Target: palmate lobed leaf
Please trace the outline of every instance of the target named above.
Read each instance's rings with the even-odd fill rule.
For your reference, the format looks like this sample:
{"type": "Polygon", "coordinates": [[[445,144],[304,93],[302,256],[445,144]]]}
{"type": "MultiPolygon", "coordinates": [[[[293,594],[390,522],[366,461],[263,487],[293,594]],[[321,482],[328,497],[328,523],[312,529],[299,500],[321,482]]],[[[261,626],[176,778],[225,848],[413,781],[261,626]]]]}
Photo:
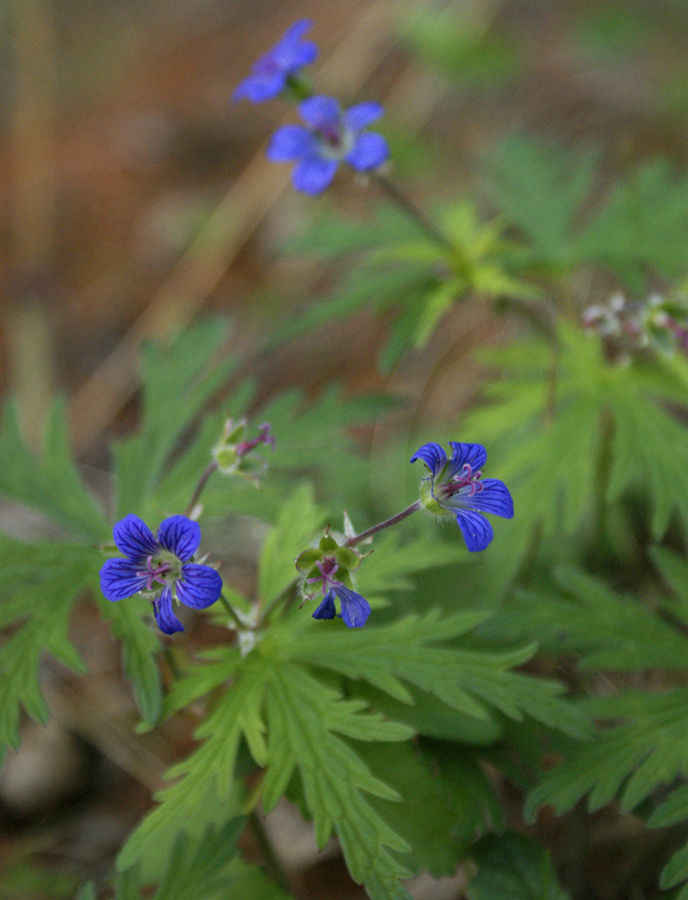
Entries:
{"type": "Polygon", "coordinates": [[[313,629],[301,634],[293,653],[296,658],[316,666],[336,671],[349,678],[363,680],[403,702],[412,703],[412,697],[404,683],[408,682],[432,694],[459,712],[487,720],[497,710],[518,721],[525,715],[578,737],[590,736],[586,716],[557,696],[564,690],[559,684],[529,677],[510,670],[528,660],[535,651],[535,646],[517,648],[501,653],[462,648],[458,646],[437,647],[467,632],[486,619],[491,613],[467,612],[446,616],[435,610],[423,616],[409,616],[389,625],[376,628],[368,625],[361,634],[339,629],[313,629]]]}
{"type": "Polygon", "coordinates": [[[601,581],[574,567],[563,567],[555,571],[555,580],[562,593],[546,591],[517,590],[514,598],[485,629],[492,636],[501,636],[508,639],[537,640],[543,649],[558,652],[575,652],[579,658],[578,663],[582,668],[639,671],[650,668],[684,669],[688,658],[688,638],[634,597],[617,593],[601,581]]]}
{"type": "Polygon", "coordinates": [[[108,527],[103,513],[84,484],[73,460],[69,446],[66,422],[66,406],[63,400],[55,399],[47,415],[42,452],[37,456],[29,450],[21,434],[19,420],[19,410],[14,402],[9,402],[5,408],[0,436],[0,494],[25,504],[40,512],[77,539],[83,541],[102,541],[107,537],[108,527]]]}
{"type": "Polygon", "coordinates": [[[81,593],[95,585],[93,549],[75,544],[57,543],[23,544],[0,535],[0,555],[9,562],[0,574],[0,594],[6,597],[0,608],[0,625],[14,627],[12,634],[6,638],[0,649],[0,749],[19,744],[18,728],[21,706],[32,717],[44,723],[48,717],[48,710],[40,688],[41,661],[46,652],[77,672],[84,672],[83,662],[69,638],[69,620],[73,605],[81,593]]]}
{"type": "Polygon", "coordinates": [[[581,747],[575,755],[551,771],[529,797],[526,806],[526,815],[531,818],[539,807],[549,803],[559,813],[569,810],[580,798],[589,793],[588,805],[591,810],[597,810],[618,796],[623,810],[633,809],[659,787],[671,783],[677,777],[688,770],[688,748],[685,742],[685,734],[688,727],[688,689],[674,689],[658,694],[647,694],[629,690],[611,697],[594,699],[582,704],[592,716],[620,722],[601,731],[594,743],[581,747]]]}
{"type": "Polygon", "coordinates": [[[228,331],[227,324],[217,320],[210,320],[196,325],[180,336],[168,347],[150,344],[142,353],[143,409],[140,428],[136,435],[115,445],[113,449],[117,491],[116,508],[118,519],[129,513],[145,513],[145,504],[162,479],[165,465],[183,433],[198,416],[209,399],[225,382],[238,363],[237,358],[220,356],[228,331]]]}

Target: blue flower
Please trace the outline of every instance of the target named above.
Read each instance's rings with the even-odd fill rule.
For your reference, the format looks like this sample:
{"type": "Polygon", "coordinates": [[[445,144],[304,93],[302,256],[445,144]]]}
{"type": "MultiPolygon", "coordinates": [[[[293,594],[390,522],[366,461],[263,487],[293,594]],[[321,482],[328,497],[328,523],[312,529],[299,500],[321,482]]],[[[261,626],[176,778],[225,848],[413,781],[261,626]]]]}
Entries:
{"type": "Polygon", "coordinates": [[[322,192],[332,181],[339,164],[343,161],[359,171],[370,171],[382,165],[389,158],[389,146],[381,135],[363,130],[383,114],[383,108],[377,103],[369,102],[360,104],[343,111],[336,99],[323,96],[313,96],[299,104],[299,112],[307,127],[299,125],[286,125],[276,131],[267,150],[268,158],[276,162],[296,162],[292,177],[293,186],[299,191],[313,195],[322,192]]]}
{"type": "Polygon", "coordinates": [[[216,570],[210,566],[191,562],[200,544],[201,533],[199,524],[180,514],[163,520],[156,537],[140,518],[130,514],[115,525],[113,532],[115,544],[126,558],[109,559],[102,567],[100,573],[101,590],[108,600],[117,601],[141,592],[151,597],[156,620],[161,630],[167,634],[185,630],[174,613],[172,603],[173,597],[190,607],[200,609],[208,607],[218,600],[222,589],[222,579],[216,570]]]}
{"type": "Polygon", "coordinates": [[[351,590],[341,583],[331,582],[331,586],[321,603],[312,615],[315,619],[331,619],[335,617],[335,595],[339,598],[341,607],[341,617],[349,628],[363,627],[371,611],[369,603],[363,596],[351,590]]]}
{"type": "Polygon", "coordinates": [[[421,481],[421,504],[435,515],[453,515],[463,534],[469,551],[479,551],[485,549],[493,539],[492,524],[480,513],[487,512],[511,519],[514,513],[512,496],[504,483],[496,479],[482,479],[482,469],[487,455],[484,447],[478,444],[450,442],[453,455],[449,460],[444,450],[438,443],[427,443],[416,452],[410,461],[422,459],[431,473],[421,481]]]}
{"type": "Polygon", "coordinates": [[[301,19],[294,23],[274,46],[254,63],[251,74],[238,85],[233,94],[233,100],[245,98],[253,102],[261,102],[275,97],[284,90],[290,78],[294,78],[301,67],[311,64],[316,58],[318,51],[317,46],[312,41],[301,41],[302,35],[312,27],[312,22],[307,19],[301,19]]]}

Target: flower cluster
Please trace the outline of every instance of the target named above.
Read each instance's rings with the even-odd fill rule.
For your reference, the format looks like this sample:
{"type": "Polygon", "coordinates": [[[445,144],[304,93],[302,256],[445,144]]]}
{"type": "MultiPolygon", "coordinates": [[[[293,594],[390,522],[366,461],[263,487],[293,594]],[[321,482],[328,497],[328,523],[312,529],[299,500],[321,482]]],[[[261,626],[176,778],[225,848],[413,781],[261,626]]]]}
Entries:
{"type": "Polygon", "coordinates": [[[506,518],[512,518],[514,514],[513,501],[509,491],[503,482],[496,479],[483,479],[482,471],[487,455],[485,448],[479,444],[451,442],[452,457],[448,458],[443,448],[437,443],[426,443],[411,458],[411,462],[421,459],[426,465],[430,474],[422,479],[420,502],[425,509],[434,515],[454,517],[463,534],[468,550],[473,552],[485,549],[493,539],[493,530],[491,524],[481,513],[488,512],[506,518]]]}
{"type": "Polygon", "coordinates": [[[321,538],[317,547],[309,548],[301,553],[295,561],[296,568],[302,574],[301,589],[304,600],[314,600],[322,593],[323,600],[312,615],[317,619],[332,619],[336,616],[335,598],[340,600],[341,618],[349,628],[363,627],[370,613],[370,606],[364,597],[353,590],[351,573],[359,567],[362,557],[360,553],[338,541],[328,530],[321,538]]]}
{"type": "Polygon", "coordinates": [[[222,579],[216,570],[210,566],[193,562],[200,543],[201,531],[198,524],[182,515],[171,516],[162,522],[156,536],[139,517],[129,514],[114,526],[113,533],[115,544],[125,558],[113,558],[105,562],[100,572],[101,589],[108,600],[117,601],[140,593],[151,600],[156,621],[163,632],[169,634],[185,630],[173,610],[173,599],[191,608],[204,609],[219,600],[222,589],[222,579]]]}
{"type": "Polygon", "coordinates": [[[271,432],[271,426],[267,423],[260,424],[257,436],[249,440],[244,437],[247,426],[247,421],[243,419],[236,422],[229,418],[225,424],[221,439],[212,451],[214,459],[220,472],[226,475],[237,475],[259,487],[258,475],[266,469],[267,465],[261,457],[251,453],[255,448],[261,445],[270,446],[274,451],[276,444],[275,438],[271,432]]]}
{"type": "MultiPolygon", "coordinates": [[[[319,194],[330,185],[340,164],[344,162],[360,173],[378,170],[389,158],[389,145],[380,134],[368,131],[367,127],[381,117],[384,111],[378,103],[361,103],[344,111],[335,98],[317,95],[304,98],[297,108],[304,125],[285,125],[274,133],[266,153],[273,162],[296,162],[292,177],[293,186],[299,191],[311,195],[319,194]]],[[[282,93],[289,87],[296,88],[300,68],[314,60],[318,51],[312,43],[301,41],[302,34],[310,27],[310,22],[301,20],[291,27],[277,45],[255,63],[251,75],[239,84],[234,93],[235,100],[244,97],[255,102],[260,102],[282,93]]],[[[299,85],[299,91],[292,90],[293,94],[304,94],[303,85],[299,85]]]]}
{"type": "Polygon", "coordinates": [[[657,294],[650,296],[645,303],[632,303],[619,293],[615,293],[606,305],[593,305],[586,310],[583,316],[583,327],[599,334],[603,339],[610,355],[641,353],[648,350],[654,350],[669,354],[678,349],[683,352],[688,352],[688,302],[685,297],[664,298],[657,294]]]}

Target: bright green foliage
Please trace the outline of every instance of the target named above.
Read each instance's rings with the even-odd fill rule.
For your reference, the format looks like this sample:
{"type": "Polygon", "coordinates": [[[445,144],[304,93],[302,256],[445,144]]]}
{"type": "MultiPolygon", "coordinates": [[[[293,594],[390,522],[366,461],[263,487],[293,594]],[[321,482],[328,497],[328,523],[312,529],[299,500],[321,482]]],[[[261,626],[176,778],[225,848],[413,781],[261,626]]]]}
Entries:
{"type": "Polygon", "coordinates": [[[487,386],[484,393],[491,403],[471,413],[463,422],[463,435],[479,435],[490,451],[490,463],[512,490],[519,527],[500,547],[500,573],[503,590],[539,541],[545,538],[569,547],[557,539],[577,535],[590,541],[615,538],[605,520],[611,507],[639,494],[651,507],[650,525],[655,538],[662,538],[676,513],[688,532],[688,447],[684,428],[660,402],[686,398],[685,362],[681,358],[635,365],[611,365],[604,360],[598,339],[576,329],[560,326],[560,345],[556,351],[532,339],[484,357],[499,368],[503,377],[487,386]]]}
{"type": "Polygon", "coordinates": [[[576,754],[550,772],[530,796],[525,810],[531,817],[540,806],[550,803],[558,813],[570,809],[581,797],[589,793],[588,805],[591,810],[599,809],[618,796],[622,810],[632,810],[658,788],[670,784],[678,777],[688,772],[688,748],[685,737],[688,726],[688,690],[677,688],[658,694],[628,690],[612,696],[585,701],[584,708],[595,717],[620,723],[602,730],[593,743],[580,748],[576,754]]]}
{"type": "Polygon", "coordinates": [[[81,541],[98,541],[106,538],[109,530],[105,520],[77,471],[68,443],[65,402],[55,400],[49,412],[46,423],[42,450],[38,458],[28,449],[20,433],[19,412],[14,403],[6,405],[0,436],[0,494],[12,500],[25,504],[43,515],[81,541]]]}
{"type": "Polygon", "coordinates": [[[639,671],[653,667],[682,670],[688,665],[688,637],[632,596],[617,594],[602,582],[575,568],[562,568],[555,572],[556,583],[563,593],[559,596],[550,591],[517,590],[514,599],[490,625],[489,634],[507,636],[511,639],[538,640],[542,648],[551,651],[577,654],[580,667],[592,669],[615,669],[625,671],[639,671]]]}
{"type": "Polygon", "coordinates": [[[685,248],[682,239],[688,225],[688,179],[677,175],[665,161],[650,162],[628,176],[626,181],[612,188],[605,199],[585,222],[581,222],[581,210],[590,199],[597,160],[596,154],[589,153],[576,160],[568,149],[542,144],[527,137],[511,137],[497,147],[487,163],[487,191],[501,213],[520,230],[527,243],[516,256],[519,265],[543,269],[554,276],[591,262],[610,268],[631,290],[646,291],[648,268],[669,279],[685,275],[685,248]]]}
{"type": "Polygon", "coordinates": [[[73,670],[84,672],[82,659],[68,637],[69,619],[73,604],[85,587],[93,585],[94,579],[93,565],[94,555],[90,549],[77,545],[58,543],[22,544],[1,535],[0,549],[3,565],[0,569],[0,596],[7,598],[0,606],[0,627],[15,626],[0,648],[0,754],[4,754],[7,744],[16,747],[19,741],[18,730],[21,706],[33,718],[41,722],[48,721],[48,710],[40,688],[40,665],[44,653],[48,653],[73,670]]]}
{"type": "Polygon", "coordinates": [[[142,354],[143,406],[140,429],[136,436],[114,446],[114,458],[117,489],[116,517],[120,518],[129,513],[146,514],[149,494],[160,484],[164,467],[184,432],[193,423],[208,400],[226,381],[238,362],[235,358],[221,356],[221,348],[227,336],[227,329],[223,323],[209,320],[181,335],[169,348],[150,344],[142,354]]]}
{"type": "Polygon", "coordinates": [[[596,166],[596,155],[590,153],[577,159],[569,152],[557,147],[544,145],[524,136],[513,136],[498,144],[486,162],[486,187],[487,193],[508,222],[516,226],[528,242],[528,249],[523,250],[523,262],[533,265],[545,266],[555,271],[573,266],[581,258],[576,244],[580,210],[591,189],[596,166]]]}
{"type": "MultiPolygon", "coordinates": [[[[318,249],[325,243],[333,255],[339,241],[339,253],[343,255],[355,251],[367,251],[343,280],[336,297],[316,301],[298,322],[280,332],[281,341],[362,309],[373,309],[378,313],[394,308],[397,314],[381,359],[382,370],[389,371],[408,350],[425,346],[441,320],[456,302],[471,296],[526,299],[538,296],[537,288],[516,279],[503,265],[511,245],[502,236],[500,222],[481,223],[473,203],[463,201],[440,212],[438,218],[441,232],[446,236],[446,243],[441,243],[411,222],[402,227],[397,224],[398,214],[383,213],[378,216],[379,228],[365,241],[337,219],[320,226],[318,232],[302,241],[301,248],[318,249]]],[[[364,226],[360,234],[369,234],[364,226]]]]}
{"type": "Polygon", "coordinates": [[[569,895],[559,885],[554,867],[548,853],[533,840],[522,835],[511,832],[498,836],[488,836],[476,844],[471,855],[478,867],[477,875],[471,880],[468,896],[472,900],[548,900],[567,900],[569,895]]]}
{"type": "MultiPolygon", "coordinates": [[[[142,896],[157,900],[239,900],[249,874],[259,871],[240,863],[236,856],[236,843],[246,823],[245,817],[230,820],[220,828],[209,828],[195,841],[182,833],[178,836],[164,873],[154,880],[158,885],[154,893],[150,893],[150,881],[142,878],[138,866],[116,876],[114,884],[114,900],[141,900],[142,896]]],[[[91,884],[84,887],[76,900],[91,900],[96,897],[91,884]]],[[[280,900],[285,895],[276,889],[264,894],[266,900],[280,900]]]]}

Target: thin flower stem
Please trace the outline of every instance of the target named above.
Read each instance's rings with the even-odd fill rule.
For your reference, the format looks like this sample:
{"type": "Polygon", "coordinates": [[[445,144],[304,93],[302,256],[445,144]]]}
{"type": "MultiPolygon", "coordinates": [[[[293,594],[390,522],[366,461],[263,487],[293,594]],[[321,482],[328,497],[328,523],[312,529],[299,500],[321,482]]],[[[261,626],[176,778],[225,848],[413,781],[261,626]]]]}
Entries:
{"type": "Polygon", "coordinates": [[[350,538],[346,541],[344,546],[352,547],[363,540],[389,527],[391,527],[409,516],[421,508],[421,501],[418,500],[394,516],[350,538]]]}
{"type": "Polygon", "coordinates": [[[452,254],[456,254],[456,248],[452,242],[403,191],[386,176],[379,173],[373,173],[372,178],[383,193],[420,227],[433,242],[452,254]]]}
{"type": "Polygon", "coordinates": [[[245,628],[241,620],[223,593],[220,593],[219,599],[235,625],[242,629],[245,628]]]}
{"type": "Polygon", "coordinates": [[[218,467],[217,461],[214,461],[209,464],[200,477],[191,498],[186,511],[186,515],[189,516],[197,504],[201,494],[207,483],[210,477],[218,467]]]}

